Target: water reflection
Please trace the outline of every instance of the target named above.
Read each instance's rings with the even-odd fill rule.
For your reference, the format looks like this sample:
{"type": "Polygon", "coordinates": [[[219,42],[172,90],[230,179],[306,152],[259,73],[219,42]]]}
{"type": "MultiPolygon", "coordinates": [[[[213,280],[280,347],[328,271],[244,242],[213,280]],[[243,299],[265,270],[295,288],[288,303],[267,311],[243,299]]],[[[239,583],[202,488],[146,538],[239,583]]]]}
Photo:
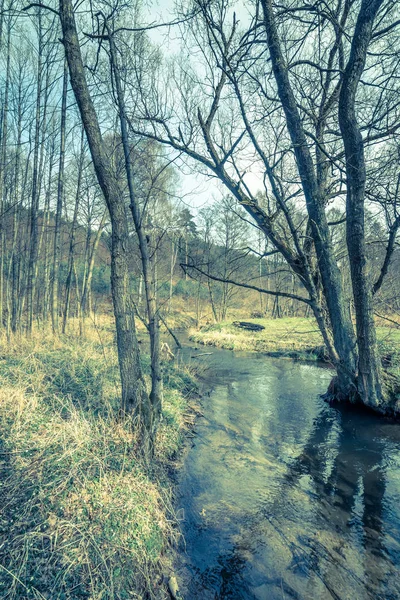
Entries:
{"type": "Polygon", "coordinates": [[[395,573],[400,560],[400,539],[399,480],[396,472],[400,464],[400,427],[353,411],[329,408],[319,397],[331,375],[318,367],[252,356],[236,356],[226,352],[217,354],[219,367],[215,363],[211,378],[214,390],[205,406],[207,420],[199,424],[196,446],[189,454],[181,485],[181,504],[185,509],[184,531],[186,539],[186,552],[180,572],[186,583],[186,599],[228,598],[265,599],[300,598],[369,598],[389,600],[400,597],[400,587],[395,573]]]}
{"type": "MultiPolygon", "coordinates": [[[[300,477],[310,476],[318,503],[318,512],[320,519],[325,521],[327,526],[339,532],[344,542],[347,537],[352,537],[359,543],[360,555],[363,551],[364,577],[363,585],[373,598],[378,584],[387,574],[388,551],[385,544],[384,519],[384,504],[387,474],[385,463],[385,450],[393,439],[398,442],[398,426],[388,423],[383,426],[372,415],[361,415],[353,410],[344,408],[338,411],[326,407],[316,419],[311,433],[301,453],[289,468],[286,479],[290,487],[298,483],[300,477]],[[327,443],[334,437],[336,441],[334,445],[327,443]],[[345,531],[351,529],[351,534],[345,531]]],[[[347,556],[342,551],[343,559],[347,556]]],[[[348,564],[341,567],[348,569],[348,564]]],[[[340,561],[335,564],[336,568],[340,561]]]]}

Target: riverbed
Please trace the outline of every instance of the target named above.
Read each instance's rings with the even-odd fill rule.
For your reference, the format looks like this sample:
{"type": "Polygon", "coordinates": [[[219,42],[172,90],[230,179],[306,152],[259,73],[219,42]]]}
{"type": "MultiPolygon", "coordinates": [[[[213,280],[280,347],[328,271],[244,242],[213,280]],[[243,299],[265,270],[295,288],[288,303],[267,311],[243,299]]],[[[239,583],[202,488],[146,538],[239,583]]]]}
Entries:
{"type": "Polygon", "coordinates": [[[205,394],[202,399],[203,417],[198,419],[194,438],[179,477],[177,509],[185,542],[176,567],[184,600],[233,599],[259,600],[310,599],[392,600],[400,598],[400,425],[367,413],[330,407],[320,396],[326,389],[332,375],[331,371],[316,364],[213,349],[211,355],[199,356],[205,349],[184,348],[183,360],[202,365],[205,394]]]}

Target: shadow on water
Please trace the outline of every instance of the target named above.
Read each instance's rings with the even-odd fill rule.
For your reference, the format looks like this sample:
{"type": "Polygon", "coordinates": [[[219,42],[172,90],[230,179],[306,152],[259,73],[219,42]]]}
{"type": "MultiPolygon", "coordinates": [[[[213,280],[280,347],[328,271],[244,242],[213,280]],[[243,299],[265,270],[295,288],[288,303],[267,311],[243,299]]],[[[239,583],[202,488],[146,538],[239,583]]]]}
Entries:
{"type": "Polygon", "coordinates": [[[347,408],[330,408],[319,396],[329,382],[330,372],[315,366],[251,355],[237,355],[227,352],[216,352],[211,359],[210,383],[214,390],[204,401],[205,420],[199,421],[195,445],[189,453],[180,483],[180,502],[184,516],[182,527],[186,542],[179,571],[184,585],[186,599],[315,599],[344,598],[393,600],[400,597],[398,570],[400,563],[400,426],[347,408]]]}

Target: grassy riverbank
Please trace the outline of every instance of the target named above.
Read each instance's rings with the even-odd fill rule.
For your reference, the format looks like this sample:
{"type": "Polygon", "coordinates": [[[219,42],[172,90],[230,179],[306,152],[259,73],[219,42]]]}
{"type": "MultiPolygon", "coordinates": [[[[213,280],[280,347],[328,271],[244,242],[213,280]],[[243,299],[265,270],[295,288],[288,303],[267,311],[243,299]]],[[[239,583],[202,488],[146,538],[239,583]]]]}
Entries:
{"type": "Polygon", "coordinates": [[[150,474],[135,453],[136,441],[129,424],[118,421],[118,368],[111,323],[87,330],[87,338],[39,336],[29,340],[1,340],[0,371],[1,478],[0,485],[0,597],[5,599],[104,600],[150,597],[165,598],[165,592],[161,580],[168,544],[178,535],[171,500],[171,485],[166,472],[182,444],[188,393],[196,386],[190,373],[177,370],[173,364],[167,365],[163,418],[157,438],[156,465],[150,474]]]}
{"type": "MultiPolygon", "coordinates": [[[[245,319],[246,321],[264,326],[264,330],[258,332],[248,331],[234,326],[232,322],[225,322],[205,327],[198,331],[191,329],[190,338],[198,343],[239,351],[254,351],[276,356],[283,356],[301,359],[314,360],[320,360],[324,355],[323,340],[314,319],[298,318],[283,318],[281,319],[245,319]]],[[[400,361],[400,328],[383,326],[381,321],[377,329],[380,351],[383,357],[390,357],[394,367],[398,368],[400,361]]]]}

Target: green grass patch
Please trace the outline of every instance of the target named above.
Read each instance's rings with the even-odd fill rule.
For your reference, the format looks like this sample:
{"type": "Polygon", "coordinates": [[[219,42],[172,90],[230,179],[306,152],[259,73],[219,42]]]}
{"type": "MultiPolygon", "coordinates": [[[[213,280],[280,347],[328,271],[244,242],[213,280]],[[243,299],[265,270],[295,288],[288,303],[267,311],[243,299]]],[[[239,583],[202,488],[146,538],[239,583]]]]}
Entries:
{"type": "MultiPolygon", "coordinates": [[[[279,356],[287,356],[300,359],[319,360],[323,354],[323,339],[314,319],[298,318],[293,318],[277,319],[246,319],[246,321],[262,325],[266,328],[259,332],[247,331],[234,326],[231,322],[225,322],[205,327],[199,331],[191,330],[189,338],[199,343],[239,351],[254,351],[279,356]]],[[[381,355],[390,357],[392,371],[398,369],[400,362],[400,328],[379,326],[377,332],[379,347],[381,355]]]]}
{"type": "Polygon", "coordinates": [[[265,330],[257,332],[247,331],[234,326],[230,321],[206,327],[197,332],[191,330],[190,338],[195,341],[207,345],[211,345],[232,350],[251,351],[287,356],[310,357],[314,349],[323,345],[322,337],[314,321],[310,319],[292,318],[285,318],[281,319],[246,319],[246,321],[263,325],[265,330]]]}

